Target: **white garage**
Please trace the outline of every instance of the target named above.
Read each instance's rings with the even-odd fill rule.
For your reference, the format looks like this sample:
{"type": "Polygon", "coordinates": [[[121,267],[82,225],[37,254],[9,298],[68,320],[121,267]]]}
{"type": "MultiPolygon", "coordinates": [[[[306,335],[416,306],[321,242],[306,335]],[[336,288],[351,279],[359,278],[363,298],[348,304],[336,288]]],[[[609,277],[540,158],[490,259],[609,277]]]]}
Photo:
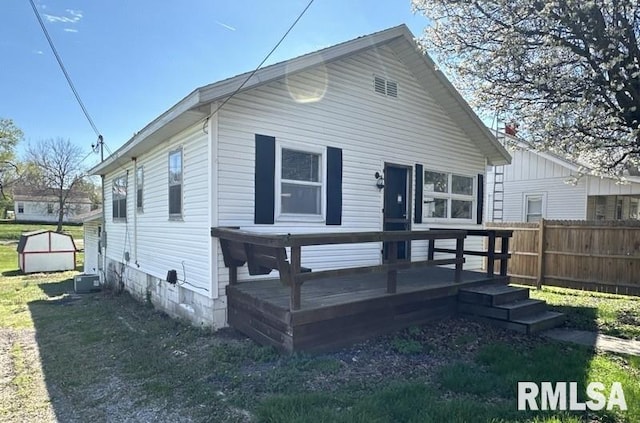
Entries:
{"type": "Polygon", "coordinates": [[[17,247],[19,267],[22,272],[27,273],[60,271],[71,270],[75,269],[77,250],[73,239],[70,235],[58,233],[47,230],[40,230],[22,234],[17,247]]]}

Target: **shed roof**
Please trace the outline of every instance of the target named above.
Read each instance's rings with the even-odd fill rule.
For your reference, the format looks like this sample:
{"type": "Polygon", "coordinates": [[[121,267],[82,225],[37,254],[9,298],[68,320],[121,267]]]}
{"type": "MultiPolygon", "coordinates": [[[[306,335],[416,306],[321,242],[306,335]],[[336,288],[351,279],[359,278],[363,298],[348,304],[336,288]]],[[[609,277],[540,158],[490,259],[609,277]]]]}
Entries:
{"type": "Polygon", "coordinates": [[[72,235],[52,231],[50,230],[34,230],[36,231],[26,232],[21,234],[18,244],[17,249],[17,253],[21,253],[25,252],[25,248],[27,244],[29,238],[34,236],[39,235],[46,233],[50,233],[54,236],[66,237],[70,238],[75,250],[77,248],[74,241],[72,235]]]}
{"type": "Polygon", "coordinates": [[[418,45],[413,35],[405,24],[345,42],[260,69],[252,75],[248,72],[208,85],[196,89],[137,133],[105,160],[91,169],[90,174],[103,175],[118,168],[121,160],[129,160],[151,149],[170,137],[206,118],[210,111],[210,104],[228,97],[242,86],[239,92],[243,92],[259,86],[308,69],[323,63],[328,63],[376,47],[387,45],[393,49],[397,56],[411,71],[424,88],[432,93],[442,107],[478,147],[492,164],[504,164],[510,162],[511,156],[496,139],[433,61],[418,45]]]}

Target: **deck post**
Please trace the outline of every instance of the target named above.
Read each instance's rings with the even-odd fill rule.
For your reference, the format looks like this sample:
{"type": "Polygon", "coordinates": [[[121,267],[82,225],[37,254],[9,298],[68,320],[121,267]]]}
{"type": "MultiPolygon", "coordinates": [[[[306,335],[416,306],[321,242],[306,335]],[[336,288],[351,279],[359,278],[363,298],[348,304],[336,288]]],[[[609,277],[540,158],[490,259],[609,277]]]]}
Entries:
{"type": "Polygon", "coordinates": [[[301,246],[291,246],[290,281],[290,310],[292,311],[300,309],[301,305],[301,284],[298,280],[297,275],[299,275],[301,266],[301,246]]]}
{"type": "Polygon", "coordinates": [[[236,285],[237,283],[237,266],[230,266],[229,269],[229,284],[232,285],[236,285]]]}
{"type": "Polygon", "coordinates": [[[455,273],[454,280],[456,284],[462,281],[462,273],[464,258],[464,237],[460,237],[456,239],[456,256],[455,273]]]}
{"type": "Polygon", "coordinates": [[[509,236],[501,236],[501,248],[500,271],[500,276],[507,276],[508,264],[509,241],[509,236]]]}
{"type": "Polygon", "coordinates": [[[496,235],[495,231],[489,231],[488,234],[487,269],[487,274],[489,277],[493,277],[495,270],[495,255],[496,239],[496,235]]]}
{"type": "Polygon", "coordinates": [[[434,254],[435,244],[435,240],[431,239],[429,239],[428,242],[428,254],[427,259],[430,260],[434,260],[434,254]]]}
{"type": "MultiPolygon", "coordinates": [[[[391,294],[396,293],[397,283],[397,269],[387,270],[387,293],[391,294]]],[[[396,263],[398,255],[398,242],[393,241],[388,243],[388,248],[389,248],[387,261],[390,264],[396,263]]]]}

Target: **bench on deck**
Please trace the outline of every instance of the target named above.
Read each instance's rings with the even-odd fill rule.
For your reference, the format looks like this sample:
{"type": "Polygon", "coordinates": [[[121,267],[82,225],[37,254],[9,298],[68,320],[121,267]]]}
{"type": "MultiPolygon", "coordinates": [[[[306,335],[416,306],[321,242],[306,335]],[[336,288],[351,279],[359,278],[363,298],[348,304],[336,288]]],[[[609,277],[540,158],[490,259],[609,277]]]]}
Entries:
{"type": "MultiPolygon", "coordinates": [[[[247,263],[248,270],[250,275],[265,275],[270,274],[274,269],[279,271],[281,283],[286,286],[291,286],[291,266],[288,260],[286,249],[282,247],[259,245],[234,240],[220,239],[225,266],[230,269],[230,284],[237,284],[237,268],[242,266],[247,263]]],[[[307,273],[313,270],[305,267],[300,267],[300,273],[307,273]]]]}

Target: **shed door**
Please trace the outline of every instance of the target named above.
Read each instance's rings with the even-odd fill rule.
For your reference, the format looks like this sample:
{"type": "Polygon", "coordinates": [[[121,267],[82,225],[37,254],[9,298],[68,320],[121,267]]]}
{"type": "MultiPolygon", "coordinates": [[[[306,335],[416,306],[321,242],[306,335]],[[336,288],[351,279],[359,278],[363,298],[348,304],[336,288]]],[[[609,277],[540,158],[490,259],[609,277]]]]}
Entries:
{"type": "MultiPolygon", "coordinates": [[[[388,231],[401,231],[410,230],[410,195],[411,191],[410,168],[398,165],[385,164],[384,176],[385,180],[384,193],[384,208],[383,215],[384,217],[383,230],[388,231]]],[[[410,242],[399,242],[398,249],[398,259],[410,259],[410,242]]],[[[383,250],[384,258],[387,258],[387,244],[386,242],[383,250]]]]}

